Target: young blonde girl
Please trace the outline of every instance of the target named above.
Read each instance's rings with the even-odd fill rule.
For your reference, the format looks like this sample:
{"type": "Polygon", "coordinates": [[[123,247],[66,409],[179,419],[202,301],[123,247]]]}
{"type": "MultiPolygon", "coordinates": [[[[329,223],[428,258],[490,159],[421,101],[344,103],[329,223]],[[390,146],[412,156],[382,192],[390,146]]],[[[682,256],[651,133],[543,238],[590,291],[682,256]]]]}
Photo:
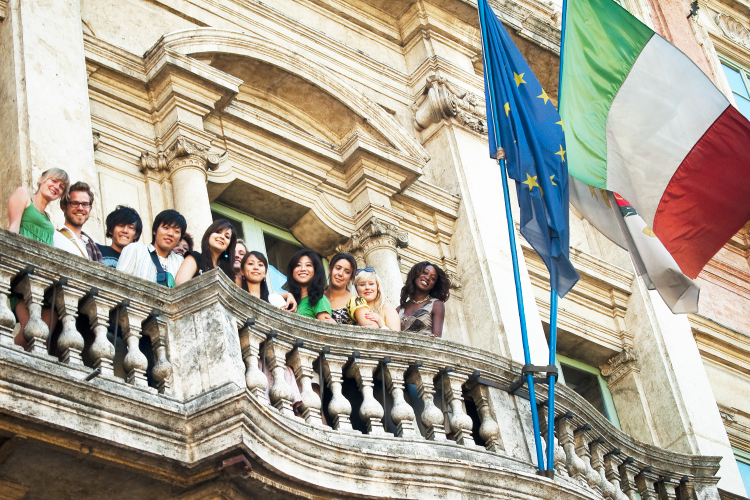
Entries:
{"type": "Polygon", "coordinates": [[[396,309],[386,301],[382,291],[379,277],[373,268],[367,268],[358,270],[354,279],[354,283],[357,294],[362,297],[367,301],[369,309],[367,313],[367,319],[376,323],[379,328],[383,328],[400,331],[400,320],[396,309]]]}

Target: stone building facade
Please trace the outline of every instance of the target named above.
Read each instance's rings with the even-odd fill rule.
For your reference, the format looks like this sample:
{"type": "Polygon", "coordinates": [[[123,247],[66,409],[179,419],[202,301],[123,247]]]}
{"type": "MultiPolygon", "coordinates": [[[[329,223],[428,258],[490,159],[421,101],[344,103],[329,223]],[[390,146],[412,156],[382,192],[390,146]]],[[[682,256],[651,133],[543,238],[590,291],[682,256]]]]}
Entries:
{"type": "MultiPolygon", "coordinates": [[[[735,457],[750,456],[750,341],[745,303],[750,300],[749,235],[739,233],[703,271],[700,315],[676,316],[635,276],[628,256],[572,210],[571,258],[583,279],[560,304],[561,403],[555,425],[559,442],[556,480],[534,476],[528,401],[508,390],[523,360],[499,169],[488,157],[477,5],[469,0],[278,0],[272,3],[238,0],[0,0],[0,205],[19,185],[32,186],[42,171],[55,165],[93,186],[98,196],[86,232],[103,243],[105,215],[121,203],[135,208],[143,215],[145,236],[156,213],[171,207],[186,215],[189,233],[198,238],[215,217],[229,217],[250,244],[282,268],[290,250],[305,245],[326,256],[343,249],[379,271],[390,302],[396,302],[406,271],[426,259],[443,267],[452,281],[443,341],[317,324],[272,311],[246,297],[215,272],[165,293],[157,288],[54,251],[43,252],[14,235],[0,234],[0,295],[14,290],[35,306],[54,291],[65,334],[29,333],[41,347],[20,353],[6,342],[16,323],[6,315],[1,323],[0,498],[100,498],[127,493],[128,498],[572,498],[738,498],[746,494],[735,457]],[[141,335],[152,339],[157,370],[149,387],[139,355],[123,361],[128,381],[116,377],[105,328],[118,321],[134,354],[141,335]],[[284,364],[293,368],[303,394],[303,417],[293,415],[283,377],[284,364]],[[267,397],[256,366],[261,357],[276,377],[267,397]],[[431,397],[439,387],[450,418],[445,423],[431,397]],[[343,397],[347,379],[361,391],[360,402],[343,397]],[[423,402],[403,397],[405,384],[413,384],[423,402]],[[313,396],[312,383],[324,385],[332,400],[313,396]],[[75,354],[85,349],[91,358],[78,364],[75,354]],[[352,410],[366,427],[352,427],[352,410]],[[51,479],[36,481],[43,466],[51,479]],[[321,426],[321,410],[333,428],[321,426]]],[[[729,93],[715,53],[741,54],[743,31],[723,17],[711,28],[707,4],[697,19],[685,20],[681,3],[632,0],[625,6],[684,50],[729,93]]],[[[558,7],[533,0],[508,0],[493,3],[549,96],[556,102],[560,31],[558,7]]],[[[542,262],[521,238],[521,274],[534,362],[546,365],[550,291],[542,262]]],[[[7,210],[1,209],[0,225],[7,227],[7,210]]]]}

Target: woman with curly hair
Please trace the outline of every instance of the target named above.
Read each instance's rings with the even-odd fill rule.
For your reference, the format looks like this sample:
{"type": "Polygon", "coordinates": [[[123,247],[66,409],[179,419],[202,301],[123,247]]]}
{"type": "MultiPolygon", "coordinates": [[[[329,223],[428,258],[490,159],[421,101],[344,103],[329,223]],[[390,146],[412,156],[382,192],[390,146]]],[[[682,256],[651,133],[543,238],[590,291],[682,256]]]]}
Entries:
{"type": "Polygon", "coordinates": [[[401,323],[401,330],[441,338],[442,334],[445,312],[445,303],[450,295],[450,283],[444,271],[435,264],[425,261],[414,265],[407,275],[406,281],[401,291],[400,304],[397,309],[401,323]]]}
{"type": "Polygon", "coordinates": [[[326,283],[324,267],[320,256],[311,249],[301,249],[292,257],[287,268],[287,288],[297,302],[297,313],[305,316],[323,321],[336,323],[331,314],[332,310],[330,301],[324,294],[326,283]]]}

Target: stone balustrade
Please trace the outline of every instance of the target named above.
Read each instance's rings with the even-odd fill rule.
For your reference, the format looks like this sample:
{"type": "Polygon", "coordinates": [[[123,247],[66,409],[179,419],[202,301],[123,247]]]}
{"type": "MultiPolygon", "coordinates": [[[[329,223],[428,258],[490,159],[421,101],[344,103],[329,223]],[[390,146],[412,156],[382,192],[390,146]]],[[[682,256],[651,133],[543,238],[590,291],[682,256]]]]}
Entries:
{"type": "MultiPolygon", "coordinates": [[[[716,487],[719,458],[681,454],[639,442],[617,429],[570,388],[558,386],[554,479],[537,475],[529,405],[523,390],[511,395],[507,389],[520,376],[520,366],[494,353],[456,343],[398,332],[332,325],[278,310],[246,294],[215,270],[176,288],[165,289],[3,231],[0,239],[0,386],[11,398],[0,398],[0,412],[15,423],[27,421],[43,437],[68,433],[116,455],[123,466],[149,468],[150,476],[192,478],[184,482],[194,484],[220,477],[222,457],[241,452],[254,471],[243,478],[286,493],[320,491],[332,496],[419,498],[451,497],[457,491],[470,498],[576,498],[620,500],[718,499],[716,487]],[[25,302],[32,316],[21,334],[29,346],[25,351],[12,343],[17,326],[4,298],[12,292],[25,302]],[[61,325],[50,333],[41,311],[53,303],[61,325]]],[[[538,388],[539,400],[546,400],[546,385],[538,388]]],[[[0,429],[11,424],[0,418],[0,429]]]]}

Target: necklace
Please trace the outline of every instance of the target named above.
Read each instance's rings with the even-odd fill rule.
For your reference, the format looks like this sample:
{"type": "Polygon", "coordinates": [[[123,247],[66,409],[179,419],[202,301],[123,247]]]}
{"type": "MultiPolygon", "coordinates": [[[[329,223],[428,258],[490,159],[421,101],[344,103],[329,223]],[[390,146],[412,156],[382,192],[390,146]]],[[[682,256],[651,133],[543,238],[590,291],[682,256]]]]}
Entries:
{"type": "Polygon", "coordinates": [[[415,301],[417,300],[411,299],[411,300],[414,304],[418,304],[416,305],[422,304],[428,301],[428,300],[432,297],[428,296],[426,298],[420,301],[415,301]]]}

